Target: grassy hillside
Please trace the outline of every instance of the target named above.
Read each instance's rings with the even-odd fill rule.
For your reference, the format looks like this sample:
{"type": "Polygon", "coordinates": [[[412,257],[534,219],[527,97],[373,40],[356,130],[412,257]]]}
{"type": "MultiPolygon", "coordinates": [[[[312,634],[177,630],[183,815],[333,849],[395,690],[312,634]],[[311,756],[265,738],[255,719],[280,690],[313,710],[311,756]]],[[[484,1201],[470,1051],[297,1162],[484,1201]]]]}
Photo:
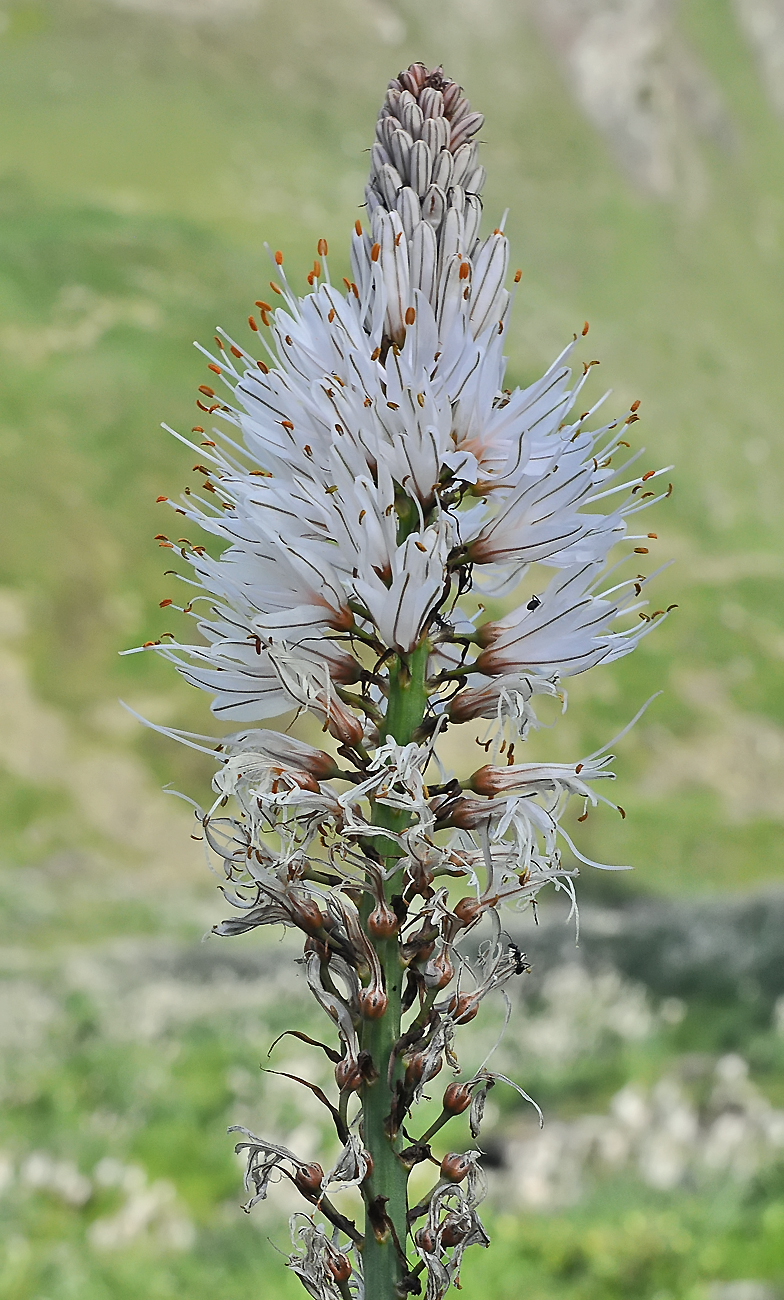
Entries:
{"type": "MultiPolygon", "coordinates": [[[[687,889],[735,886],[773,877],[781,870],[775,842],[784,812],[784,658],[780,408],[784,255],[784,131],[768,106],[752,59],[726,0],[687,0],[676,13],[681,40],[719,90],[727,132],[697,145],[689,163],[700,185],[680,184],[665,201],[644,197],[618,168],[610,145],[582,118],[536,25],[500,1],[486,10],[369,5],[311,5],[217,6],[214,21],[183,18],[189,7],[63,1],[9,6],[0,48],[0,343],[3,540],[0,580],[25,603],[29,633],[19,645],[37,699],[55,710],[76,746],[134,753],[159,777],[198,785],[204,778],[186,758],[125,727],[112,704],[118,693],[181,722],[205,711],[158,663],[117,660],[116,649],[165,630],[156,603],[167,593],[159,554],[150,539],[160,526],[153,497],[178,489],[191,469],[186,457],[158,428],[161,418],[188,429],[201,367],[191,339],[208,340],[217,321],[241,333],[247,308],[268,279],[262,241],[286,248],[287,265],[307,267],[317,236],[327,236],[340,269],[363,184],[364,154],[386,78],[409,57],[444,58],[486,113],[487,222],[508,206],[513,255],[525,272],[510,336],[510,376],[520,382],[535,376],[586,317],[604,383],[613,386],[619,405],[639,395],[651,464],[675,462],[676,495],[657,517],[659,555],[679,561],[659,582],[660,599],[679,603],[678,613],[628,661],[574,685],[566,724],[536,742],[542,752],[578,753],[615,733],[653,689],[666,693],[623,747],[621,801],[634,813],[625,824],[588,823],[589,849],[636,863],[641,888],[687,889]]],[[[51,792],[73,811],[30,833],[30,812],[42,795],[12,756],[6,794],[8,853],[27,858],[89,841],[92,832],[57,772],[48,773],[51,792]]]]}
{"type": "MultiPolygon", "coordinates": [[[[658,580],[657,600],[680,608],[631,658],[572,683],[568,716],[530,741],[532,755],[580,756],[616,734],[654,690],[665,692],[619,749],[617,793],[627,821],[603,812],[578,829],[588,856],[636,865],[634,876],[581,878],[583,897],[614,902],[636,891],[677,897],[651,906],[665,954],[681,970],[680,944],[706,955],[684,895],[781,883],[784,810],[784,439],[784,134],[738,21],[741,0],[679,0],[654,70],[675,157],[672,186],[656,198],[621,166],[623,114],[603,133],[581,109],[574,67],[543,17],[581,8],[562,0],[135,0],[7,0],[0,15],[0,946],[0,1300],[87,1300],[303,1294],[274,1253],[287,1237],[277,1218],[241,1219],[238,1169],[222,1131],[228,1122],[270,1123],[281,1140],[315,1141],[314,1113],[256,1071],[270,1040],[299,1008],[299,992],[276,982],[281,953],[255,938],[199,945],[220,909],[181,804],[160,794],[165,782],[200,797],[212,774],[199,757],[140,729],[117,705],[118,695],[161,722],[210,728],[206,702],[153,658],[116,653],[169,629],[158,495],[179,492],[192,463],[159,422],[189,430],[204,369],[192,339],[208,342],[218,322],[243,337],[248,309],[270,279],[263,242],[285,249],[287,269],[301,286],[321,235],[342,275],[384,83],[412,58],[443,62],[485,114],[486,226],[508,208],[514,262],[524,270],[509,338],[511,381],[533,379],[588,318],[595,394],[612,385],[618,409],[639,396],[649,465],[674,463],[675,494],[654,520],[660,557],[678,561],[658,580]]],[[[733,911],[726,924],[732,997],[699,977],[669,987],[644,973],[665,966],[648,936],[636,965],[574,976],[567,939],[542,952],[506,1046],[509,1072],[534,1088],[549,1116],[543,1142],[609,1125],[629,1087],[650,1112],[639,1142],[692,1153],[668,1188],[632,1157],[609,1173],[584,1160],[582,1198],[510,1207],[504,1182],[493,1184],[494,1251],[466,1262],[464,1293],[560,1300],[772,1300],[782,1284],[784,1045],[779,946],[763,947],[733,911]],[[773,1135],[755,1171],[727,1171],[731,1133],[747,1154],[764,1119],[773,1135]],[[719,1098],[722,1068],[737,1088],[719,1098]]],[[[504,1106],[488,1124],[492,1141],[529,1141],[523,1113],[504,1106]]],[[[616,934],[627,912],[596,912],[594,935],[616,934]]],[[[623,82],[627,58],[612,47],[610,77],[623,82]]],[[[486,1044],[471,1039],[465,1060],[481,1060],[486,1044]]]]}

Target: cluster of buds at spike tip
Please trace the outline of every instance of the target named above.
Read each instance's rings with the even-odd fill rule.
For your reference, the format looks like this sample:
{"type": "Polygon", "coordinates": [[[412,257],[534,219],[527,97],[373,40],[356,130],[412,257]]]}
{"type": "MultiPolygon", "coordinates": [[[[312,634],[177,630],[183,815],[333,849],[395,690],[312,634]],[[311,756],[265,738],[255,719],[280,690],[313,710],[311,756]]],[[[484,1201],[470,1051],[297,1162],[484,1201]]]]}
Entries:
{"type": "MultiPolygon", "coordinates": [[[[547,885],[574,897],[575,859],[592,866],[561,823],[568,803],[613,805],[596,787],[613,778],[608,751],[568,763],[523,762],[541,710],[565,709],[564,679],[626,656],[672,609],[645,614],[646,563],[656,535],[633,531],[641,512],[672,493],[659,471],[623,465],[640,404],[607,418],[596,415],[605,399],[580,397],[597,363],[585,359],[582,321],[544,374],[523,389],[504,388],[506,332],[519,272],[511,278],[504,222],[481,232],[483,173],[477,137],[484,120],[445,70],[414,63],[389,83],[377,124],[363,214],[351,236],[351,279],[333,285],[324,238],[299,297],[275,251],[269,289],[255,303],[248,349],[219,331],[199,403],[218,427],[195,426],[199,486],[157,501],[211,536],[211,546],[157,536],[183,570],[189,598],[180,611],[197,631],[144,644],[211,697],[214,715],[242,729],[219,739],[156,728],[217,761],[211,806],[196,809],[196,834],[216,861],[233,915],[213,928],[222,937],[280,924],[301,938],[306,984],[328,1021],[330,1043],[288,1030],[330,1059],[336,1091],[290,1074],[325,1107],[342,1148],[330,1170],[243,1130],[250,1208],[283,1176],[301,1192],[308,1212],[293,1221],[290,1266],[315,1300],[389,1300],[426,1284],[427,1300],[440,1300],[458,1276],[463,1251],[488,1241],[477,1212],[484,1185],[476,1151],[433,1156],[429,1140],[464,1112],[476,1139],[489,1087],[507,1078],[488,1071],[447,1084],[438,1120],[417,1140],[409,1136],[417,1106],[445,1065],[459,1076],[456,1033],[529,968],[500,915],[505,906],[524,911],[547,885]],[[486,724],[481,766],[451,773],[440,748],[443,731],[480,719],[486,724]],[[405,1216],[407,1177],[415,1163],[441,1163],[436,1186],[405,1216]],[[325,736],[323,747],[258,724],[282,715],[309,716],[325,736]],[[365,1218],[365,1234],[330,1201],[330,1190],[352,1191],[365,1218]],[[480,597],[509,595],[507,611],[489,620],[480,597]]],[[[473,738],[451,754],[476,753],[473,738]]]]}

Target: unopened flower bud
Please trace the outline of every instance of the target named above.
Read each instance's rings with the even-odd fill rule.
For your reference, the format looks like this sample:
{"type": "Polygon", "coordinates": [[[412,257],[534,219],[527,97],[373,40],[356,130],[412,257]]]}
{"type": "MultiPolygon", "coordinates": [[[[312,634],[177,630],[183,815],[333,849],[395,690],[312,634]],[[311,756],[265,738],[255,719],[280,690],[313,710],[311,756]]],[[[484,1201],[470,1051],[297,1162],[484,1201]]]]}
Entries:
{"type": "Polygon", "coordinates": [[[308,1199],[315,1199],[321,1194],[324,1177],[324,1170],[317,1162],[298,1166],[294,1174],[293,1180],[298,1190],[308,1199]]]}
{"type": "Polygon", "coordinates": [[[367,923],[368,932],[373,939],[388,939],[395,935],[399,929],[398,918],[392,909],[387,906],[385,902],[380,901],[369,915],[367,923]]]}
{"type": "Polygon", "coordinates": [[[346,1282],[350,1279],[352,1272],[351,1264],[347,1256],[341,1254],[328,1257],[326,1261],[326,1267],[334,1280],[339,1283],[346,1282]]]}
{"type": "Polygon", "coordinates": [[[470,1085],[453,1082],[446,1087],[443,1097],[442,1104],[445,1111],[455,1115],[462,1113],[470,1106],[472,1099],[472,1089],[470,1085]]]}
{"type": "Polygon", "coordinates": [[[372,1020],[381,1018],[387,1010],[388,1002],[387,996],[381,989],[371,986],[361,990],[358,998],[360,1014],[363,1018],[372,1020]]]}
{"type": "Polygon", "coordinates": [[[466,1154],[453,1152],[444,1156],[441,1165],[441,1176],[451,1182],[458,1183],[464,1180],[470,1171],[472,1162],[466,1154]]]}

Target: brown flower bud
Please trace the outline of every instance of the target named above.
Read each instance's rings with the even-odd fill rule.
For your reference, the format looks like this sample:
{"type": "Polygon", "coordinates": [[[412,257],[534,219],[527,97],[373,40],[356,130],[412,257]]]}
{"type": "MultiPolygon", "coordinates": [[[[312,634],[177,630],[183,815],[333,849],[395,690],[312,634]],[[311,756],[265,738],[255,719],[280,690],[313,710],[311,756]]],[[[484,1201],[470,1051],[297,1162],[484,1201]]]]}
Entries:
{"type": "Polygon", "coordinates": [[[466,1154],[453,1152],[444,1156],[441,1165],[441,1176],[451,1182],[458,1183],[464,1180],[470,1171],[472,1162],[466,1154]]]}
{"type": "Polygon", "coordinates": [[[381,1018],[387,1010],[388,1002],[387,996],[382,990],[371,985],[361,990],[358,999],[360,1013],[363,1018],[373,1020],[381,1018]]]}
{"type": "Polygon", "coordinates": [[[351,1264],[347,1256],[341,1254],[328,1257],[326,1261],[326,1267],[334,1280],[339,1283],[346,1282],[350,1279],[352,1272],[351,1264]]]}
{"type": "Polygon", "coordinates": [[[470,1106],[472,1099],[472,1089],[470,1085],[453,1082],[446,1087],[443,1097],[442,1104],[445,1111],[455,1115],[462,1113],[470,1106]]]}
{"type": "Polygon", "coordinates": [[[295,1170],[293,1181],[300,1192],[309,1200],[313,1200],[320,1196],[324,1177],[323,1168],[317,1163],[299,1165],[295,1170]]]}
{"type": "Polygon", "coordinates": [[[395,935],[399,929],[398,918],[392,909],[383,901],[379,901],[368,917],[367,926],[368,932],[374,939],[388,939],[395,935]]]}

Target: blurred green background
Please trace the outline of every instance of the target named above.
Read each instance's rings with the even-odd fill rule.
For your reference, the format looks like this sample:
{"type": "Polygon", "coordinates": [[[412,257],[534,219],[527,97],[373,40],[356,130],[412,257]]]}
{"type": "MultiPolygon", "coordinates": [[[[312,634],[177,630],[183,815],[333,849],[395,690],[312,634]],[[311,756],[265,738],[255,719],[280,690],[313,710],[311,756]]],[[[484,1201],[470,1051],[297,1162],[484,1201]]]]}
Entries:
{"type": "Polygon", "coordinates": [[[587,938],[578,951],[559,911],[545,914],[540,938],[521,923],[522,944],[539,955],[504,1062],[547,1108],[545,1136],[536,1139],[524,1112],[500,1098],[488,1142],[494,1248],[465,1264],[466,1295],[770,1300],[784,1292],[784,986],[781,825],[784,818],[784,449],[780,427],[784,382],[784,3],[776,0],[294,0],[41,0],[0,10],[0,808],[3,1000],[0,1006],[0,1294],[3,1300],[299,1294],[274,1248],[286,1246],[287,1199],[246,1221],[226,1123],[254,1123],[316,1149],[320,1116],[258,1068],[275,1033],[309,1012],[274,938],[198,943],[222,909],[181,805],[159,793],[165,782],[200,799],[212,774],[200,758],[141,729],[117,706],[118,695],[157,721],[209,731],[206,702],[152,657],[116,653],[168,629],[159,494],[177,494],[191,471],[187,453],[158,427],[163,419],[187,433],[204,369],[192,339],[208,343],[218,323],[245,339],[247,313],[270,279],[263,241],[284,249],[288,271],[302,291],[318,237],[329,239],[333,273],[343,274],[385,81],[414,58],[443,63],[485,115],[486,226],[510,209],[506,228],[523,277],[508,338],[511,381],[530,382],[588,318],[591,348],[618,410],[639,396],[649,465],[673,464],[674,497],[656,512],[657,556],[678,561],[657,581],[656,599],[680,608],[631,658],[572,683],[567,717],[531,742],[532,753],[579,756],[613,736],[654,690],[665,691],[620,747],[618,797],[629,817],[593,816],[580,831],[587,855],[635,864],[633,877],[582,876],[587,938]]]}

